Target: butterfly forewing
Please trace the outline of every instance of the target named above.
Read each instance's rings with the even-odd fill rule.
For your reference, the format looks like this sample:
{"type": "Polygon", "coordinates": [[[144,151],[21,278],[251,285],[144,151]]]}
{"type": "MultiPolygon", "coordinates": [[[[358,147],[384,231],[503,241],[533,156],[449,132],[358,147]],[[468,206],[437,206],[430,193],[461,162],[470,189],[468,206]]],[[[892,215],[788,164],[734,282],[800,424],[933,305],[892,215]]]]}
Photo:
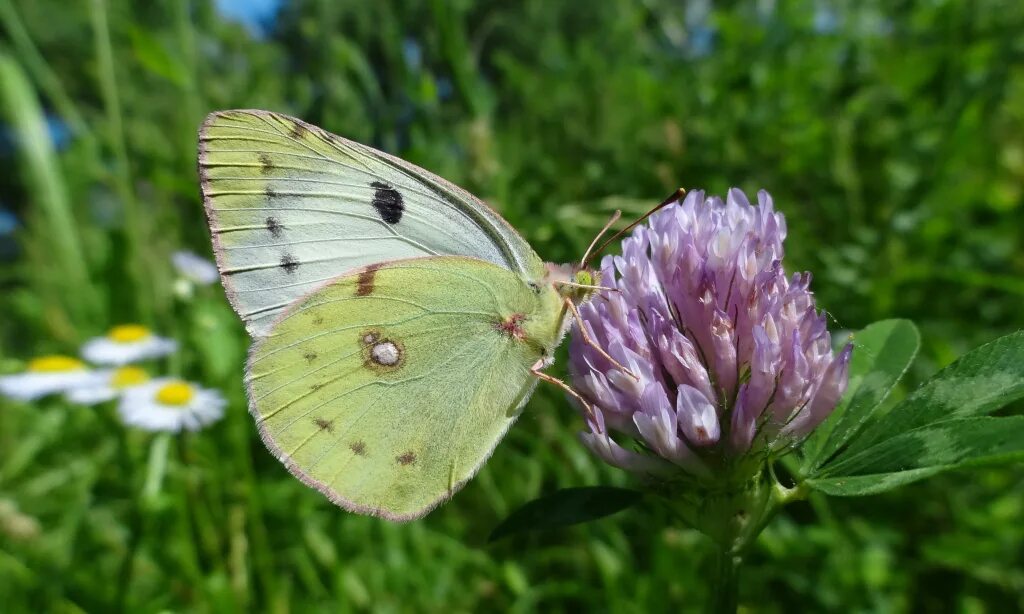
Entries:
{"type": "Polygon", "coordinates": [[[456,257],[431,257],[392,262],[355,271],[306,296],[280,316],[267,335],[256,342],[250,356],[247,377],[251,409],[266,443],[294,474],[348,509],[403,521],[419,517],[450,496],[475,473],[514,420],[536,382],[529,369],[556,340],[557,295],[541,297],[520,275],[486,261],[456,257]],[[525,342],[517,328],[523,322],[551,331],[525,342]]]}
{"type": "Polygon", "coordinates": [[[250,332],[259,336],[288,304],[345,271],[393,259],[446,254],[472,256],[530,277],[543,273],[543,264],[523,239],[504,220],[475,197],[431,173],[376,150],[342,138],[291,117],[263,111],[238,110],[210,114],[200,132],[200,169],[202,189],[224,284],[233,305],[246,322],[250,332]]]}

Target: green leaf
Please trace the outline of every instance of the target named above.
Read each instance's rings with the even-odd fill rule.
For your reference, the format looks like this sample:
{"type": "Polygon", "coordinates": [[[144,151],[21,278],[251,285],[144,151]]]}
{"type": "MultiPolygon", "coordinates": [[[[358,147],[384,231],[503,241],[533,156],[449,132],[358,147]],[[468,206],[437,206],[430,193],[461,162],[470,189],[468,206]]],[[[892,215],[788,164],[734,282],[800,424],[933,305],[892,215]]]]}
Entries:
{"type": "Polygon", "coordinates": [[[804,483],[825,494],[836,496],[863,496],[881,493],[940,473],[949,468],[943,467],[932,467],[896,473],[856,476],[845,476],[825,478],[811,478],[804,483]]]}
{"type": "Polygon", "coordinates": [[[931,378],[885,415],[867,426],[859,437],[855,438],[848,448],[830,463],[834,465],[884,440],[939,421],[980,416],[990,413],[1024,396],[1024,331],[1019,331],[982,346],[966,354],[931,378]]]}
{"type": "Polygon", "coordinates": [[[512,513],[494,529],[490,536],[490,541],[494,541],[515,533],[560,528],[591,521],[614,514],[639,502],[643,494],[632,490],[614,487],[597,486],[562,489],[546,496],[530,501],[512,513]]]}
{"type": "Polygon", "coordinates": [[[131,43],[135,58],[144,68],[183,89],[188,89],[190,77],[187,69],[179,58],[173,54],[154,36],[142,28],[133,28],[130,32],[131,43]]]}
{"type": "Polygon", "coordinates": [[[811,476],[817,474],[817,469],[857,434],[886,398],[912,362],[917,353],[920,343],[920,336],[914,324],[908,320],[894,319],[874,322],[853,336],[855,346],[849,370],[849,384],[844,398],[825,423],[816,430],[814,436],[804,445],[805,461],[802,471],[804,475],[811,476]]]}
{"type": "Polygon", "coordinates": [[[244,347],[238,334],[238,325],[233,313],[222,304],[203,301],[196,301],[192,306],[192,324],[190,332],[190,342],[197,351],[208,376],[216,385],[238,375],[244,360],[244,347]]]}
{"type": "Polygon", "coordinates": [[[807,485],[831,495],[853,496],[879,493],[945,471],[970,465],[1024,458],[1024,416],[1006,417],[981,417],[950,420],[911,431],[886,440],[829,467],[827,477],[807,480],[807,485]]]}

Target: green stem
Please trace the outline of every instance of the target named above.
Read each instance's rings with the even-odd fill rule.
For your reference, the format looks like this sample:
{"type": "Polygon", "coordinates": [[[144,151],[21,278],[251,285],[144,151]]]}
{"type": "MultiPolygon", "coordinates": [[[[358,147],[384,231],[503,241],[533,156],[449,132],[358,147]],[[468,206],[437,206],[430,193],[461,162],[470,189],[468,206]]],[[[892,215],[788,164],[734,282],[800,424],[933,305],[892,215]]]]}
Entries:
{"type": "Polygon", "coordinates": [[[149,506],[154,506],[163,488],[163,482],[167,471],[169,447],[172,435],[166,433],[160,433],[153,438],[148,457],[146,475],[142,492],[143,501],[149,506]]]}
{"type": "Polygon", "coordinates": [[[172,2],[179,49],[185,70],[186,80],[181,89],[181,110],[183,121],[181,132],[182,138],[182,152],[187,152],[187,168],[191,171],[195,164],[196,134],[199,124],[202,120],[203,102],[199,86],[201,78],[199,69],[200,65],[196,52],[197,46],[195,28],[192,22],[191,3],[187,2],[172,2]]]}
{"type": "MultiPolygon", "coordinates": [[[[81,329],[93,324],[99,316],[95,292],[90,279],[86,256],[80,240],[78,224],[73,213],[64,179],[52,142],[47,133],[44,115],[35,91],[18,63],[10,56],[0,51],[0,111],[6,116],[20,143],[19,152],[24,160],[25,175],[32,205],[39,211],[40,222],[33,222],[33,235],[46,235],[46,246],[52,246],[46,255],[57,262],[48,261],[48,266],[60,266],[60,290],[64,293],[50,298],[58,305],[63,304],[73,322],[81,329]],[[60,300],[68,295],[73,296],[74,300],[60,300]]],[[[43,286],[48,294],[53,288],[50,284],[43,286]]]]}
{"type": "Polygon", "coordinates": [[[191,581],[197,584],[201,582],[204,576],[203,562],[196,544],[199,540],[191,512],[190,503],[187,493],[188,472],[187,449],[181,433],[176,436],[177,450],[178,454],[176,472],[177,481],[175,496],[177,507],[177,517],[179,521],[182,536],[178,541],[182,548],[182,563],[187,567],[186,572],[190,577],[191,581]]]}
{"type": "Polygon", "coordinates": [[[101,94],[104,102],[108,143],[113,149],[116,169],[114,185],[124,209],[124,234],[126,260],[134,291],[130,295],[136,297],[138,314],[143,322],[150,322],[153,311],[150,298],[152,294],[148,286],[142,252],[138,247],[146,244],[148,234],[139,215],[133,187],[123,124],[121,103],[115,69],[107,12],[107,0],[91,0],[90,9],[101,94]]]}
{"type": "Polygon", "coordinates": [[[741,557],[733,553],[732,549],[719,547],[716,551],[715,572],[711,595],[708,605],[708,612],[712,614],[732,614],[737,612],[739,583],[739,567],[741,563],[741,557]]]}
{"type": "Polygon", "coordinates": [[[114,602],[116,612],[124,612],[130,610],[126,606],[134,572],[134,565],[138,549],[142,543],[143,529],[143,518],[140,506],[140,498],[136,489],[138,485],[137,466],[129,448],[128,434],[124,426],[115,416],[114,403],[106,403],[99,412],[109,428],[116,434],[118,461],[123,470],[128,472],[128,527],[129,533],[127,547],[119,569],[114,602]]]}
{"type": "Polygon", "coordinates": [[[758,519],[748,526],[737,539],[732,551],[739,556],[743,555],[767,525],[778,513],[782,507],[792,502],[806,498],[808,491],[807,487],[802,483],[790,488],[785,487],[778,483],[773,481],[769,498],[758,519]]]}
{"type": "Polygon", "coordinates": [[[709,612],[735,612],[738,604],[739,567],[745,554],[762,531],[784,505],[807,496],[807,488],[803,483],[789,489],[778,483],[771,470],[762,472],[741,484],[736,484],[717,490],[709,490],[689,496],[677,495],[666,499],[671,510],[687,524],[699,530],[712,539],[716,546],[714,581],[708,607],[709,612]]]}
{"type": "Polygon", "coordinates": [[[237,463],[236,468],[241,474],[235,495],[245,508],[249,531],[252,567],[256,582],[262,589],[266,603],[273,603],[277,588],[277,581],[273,569],[273,558],[269,536],[266,530],[267,521],[264,515],[263,503],[252,463],[252,457],[249,445],[249,423],[244,412],[233,412],[230,417],[230,435],[237,463]]]}
{"type": "Polygon", "coordinates": [[[61,80],[51,68],[34,43],[28,31],[10,0],[0,0],[0,20],[10,38],[19,58],[33,78],[68,124],[77,137],[87,140],[91,149],[94,145],[94,139],[87,124],[61,84],[61,80]]]}

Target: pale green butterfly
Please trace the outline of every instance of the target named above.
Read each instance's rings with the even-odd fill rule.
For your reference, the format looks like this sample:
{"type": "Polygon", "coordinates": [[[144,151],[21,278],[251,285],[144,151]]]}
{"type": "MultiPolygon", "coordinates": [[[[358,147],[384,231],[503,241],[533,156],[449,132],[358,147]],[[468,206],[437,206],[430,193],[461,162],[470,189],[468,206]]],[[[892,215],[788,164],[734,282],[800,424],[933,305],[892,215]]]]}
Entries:
{"type": "Polygon", "coordinates": [[[577,304],[589,298],[599,281],[591,269],[546,264],[505,220],[473,195],[414,165],[288,116],[259,110],[233,110],[209,114],[199,133],[199,167],[203,195],[222,281],[230,301],[254,338],[245,374],[250,406],[264,443],[294,475],[346,509],[399,521],[420,518],[461,488],[481,467],[523,408],[539,378],[563,384],[540,370],[549,365],[577,304]]]}

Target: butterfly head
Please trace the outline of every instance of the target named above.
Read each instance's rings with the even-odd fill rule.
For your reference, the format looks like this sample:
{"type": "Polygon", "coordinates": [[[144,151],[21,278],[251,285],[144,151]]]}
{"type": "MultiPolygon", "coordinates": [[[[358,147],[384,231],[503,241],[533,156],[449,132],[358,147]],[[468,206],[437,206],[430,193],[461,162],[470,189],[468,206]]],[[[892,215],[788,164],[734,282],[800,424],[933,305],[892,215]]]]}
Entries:
{"type": "Polygon", "coordinates": [[[596,292],[603,289],[600,285],[600,272],[585,266],[561,265],[548,264],[548,275],[551,283],[557,291],[563,298],[567,298],[578,304],[585,302],[596,292]]]}

